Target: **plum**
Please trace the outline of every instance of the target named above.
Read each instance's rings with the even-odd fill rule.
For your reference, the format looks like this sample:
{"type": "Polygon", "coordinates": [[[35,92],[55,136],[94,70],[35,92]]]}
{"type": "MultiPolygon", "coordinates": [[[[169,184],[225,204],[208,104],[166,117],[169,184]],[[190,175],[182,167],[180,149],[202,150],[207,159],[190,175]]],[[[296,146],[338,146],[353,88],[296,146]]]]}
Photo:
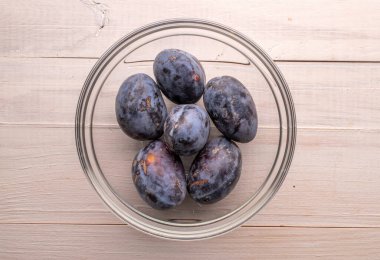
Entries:
{"type": "Polygon", "coordinates": [[[191,155],[196,153],[202,149],[206,143],[210,132],[210,122],[206,111],[196,105],[189,104],[185,105],[176,105],[169,114],[164,125],[164,140],[170,149],[180,155],[191,155]]]}
{"type": "Polygon", "coordinates": [[[134,184],[141,198],[152,207],[156,209],[168,209],[180,204],[184,200],[186,193],[186,184],[184,168],[181,160],[178,156],[168,149],[164,142],[159,140],[157,140],[150,143],[138,152],[133,161],[132,168],[132,176],[134,184]]]}
{"type": "Polygon", "coordinates": [[[138,73],[129,77],[124,81],[119,89],[116,99],[115,106],[116,115],[118,123],[124,133],[137,140],[152,140],[160,137],[163,133],[164,122],[167,116],[167,109],[159,89],[153,79],[147,75],[142,73],[138,73]]]}
{"type": "Polygon", "coordinates": [[[223,137],[218,137],[209,141],[196,157],[191,166],[187,179],[187,190],[192,199],[203,204],[208,204],[216,202],[227,196],[235,186],[239,179],[241,173],[242,163],[242,159],[240,150],[236,144],[223,137]]]}
{"type": "Polygon", "coordinates": [[[160,52],[156,57],[153,66],[154,74],[159,87],[166,97],[177,104],[189,104],[197,102],[204,92],[205,78],[205,74],[201,64],[194,56],[184,51],[176,49],[167,49],[160,52]]]}
{"type": "Polygon", "coordinates": [[[204,105],[210,117],[219,131],[226,137],[235,141],[245,143],[249,142],[255,138],[257,132],[258,122],[257,114],[255,104],[249,92],[241,82],[234,78],[229,76],[223,76],[211,79],[207,84],[203,98],[204,105]]]}

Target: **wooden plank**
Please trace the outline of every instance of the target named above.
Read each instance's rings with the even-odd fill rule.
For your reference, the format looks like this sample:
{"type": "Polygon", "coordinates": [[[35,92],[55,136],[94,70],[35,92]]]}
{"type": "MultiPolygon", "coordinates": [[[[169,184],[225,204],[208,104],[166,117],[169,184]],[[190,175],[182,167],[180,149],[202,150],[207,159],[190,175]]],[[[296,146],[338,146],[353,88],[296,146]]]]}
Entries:
{"type": "Polygon", "coordinates": [[[131,31],[153,21],[177,17],[207,18],[234,28],[248,36],[262,46],[275,60],[315,60],[380,61],[379,43],[380,39],[380,4],[377,0],[324,1],[284,1],[280,3],[260,0],[235,3],[230,1],[181,1],[170,0],[153,5],[149,0],[133,0],[128,2],[117,0],[105,0],[100,2],[108,6],[107,15],[110,21],[98,34],[98,30],[102,17],[101,12],[83,3],[88,1],[47,1],[39,0],[35,1],[20,0],[16,1],[1,1],[0,6],[2,11],[0,32],[2,36],[0,47],[0,56],[57,57],[98,57],[117,40],[131,31]]]}
{"type": "MultiPolygon", "coordinates": [[[[297,113],[297,123],[300,128],[328,128],[379,129],[380,125],[380,90],[379,86],[380,78],[380,64],[372,63],[359,64],[355,63],[302,63],[280,62],[278,64],[288,82],[294,101],[297,113]]],[[[95,61],[84,59],[32,59],[0,58],[0,122],[4,124],[22,123],[27,124],[56,124],[73,125],[77,101],[84,81],[95,61]]],[[[119,84],[126,76],[118,74],[111,82],[110,89],[101,96],[97,110],[101,116],[95,119],[98,124],[114,124],[113,100],[119,84]]],[[[275,118],[275,109],[269,105],[266,98],[267,92],[254,90],[256,103],[265,112],[261,118],[275,118]]],[[[129,74],[142,71],[152,74],[148,65],[128,65],[129,74]]],[[[249,71],[239,68],[239,75],[255,88],[261,81],[250,81],[249,71]]],[[[211,68],[207,73],[212,76],[220,73],[218,68],[211,68]]],[[[263,123],[270,126],[271,120],[263,123]]],[[[220,67],[225,71],[228,67],[220,67]]]]}
{"type": "MultiPolygon", "coordinates": [[[[333,130],[299,129],[296,152],[292,166],[283,186],[272,202],[246,225],[259,226],[313,226],[328,227],[332,226],[343,227],[380,227],[380,209],[378,188],[380,163],[377,157],[379,146],[378,131],[368,130],[333,130]]],[[[2,180],[0,184],[2,195],[0,199],[0,223],[84,223],[88,224],[121,223],[103,204],[84,176],[77,158],[74,137],[74,130],[69,127],[13,126],[1,126],[0,131],[2,142],[0,146],[2,180]]],[[[137,146],[120,135],[120,130],[113,128],[98,128],[95,132],[105,140],[97,144],[99,160],[111,184],[121,196],[133,200],[136,195],[128,182],[128,164],[134,152],[129,149],[137,149],[137,146]]],[[[247,170],[241,182],[243,192],[245,185],[256,185],[263,177],[264,164],[259,162],[255,165],[246,160],[244,164],[247,170]],[[249,169],[255,169],[252,174],[247,174],[249,169]]],[[[237,203],[242,197],[237,192],[228,199],[229,203],[216,204],[212,211],[216,214],[221,214],[237,203]]],[[[256,143],[258,147],[251,151],[242,146],[244,153],[249,159],[264,147],[268,148],[273,141],[265,139],[265,134],[262,141],[256,143]]],[[[160,217],[184,216],[189,213],[182,209],[166,215],[156,215],[160,217]]],[[[142,200],[135,200],[136,205],[150,214],[142,200]]],[[[198,210],[199,216],[206,217],[211,215],[205,215],[208,207],[198,210]]]]}
{"type": "Polygon", "coordinates": [[[0,238],[1,246],[0,255],[1,259],[39,259],[43,258],[66,259],[82,258],[87,259],[173,259],[181,255],[182,259],[250,259],[312,259],[316,258],[333,259],[376,259],[380,253],[380,229],[352,228],[279,228],[270,227],[264,228],[241,228],[221,237],[203,241],[186,242],[186,246],[181,242],[164,240],[148,236],[125,226],[105,225],[94,226],[90,225],[6,225],[2,224],[0,228],[1,234],[0,238]]]}

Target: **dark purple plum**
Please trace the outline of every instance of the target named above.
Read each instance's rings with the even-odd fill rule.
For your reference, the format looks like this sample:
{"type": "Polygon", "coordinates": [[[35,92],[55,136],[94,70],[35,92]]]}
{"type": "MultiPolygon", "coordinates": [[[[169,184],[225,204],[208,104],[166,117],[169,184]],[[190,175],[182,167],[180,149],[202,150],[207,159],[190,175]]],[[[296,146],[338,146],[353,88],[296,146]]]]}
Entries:
{"type": "Polygon", "coordinates": [[[138,152],[133,161],[132,170],[132,175],[133,181],[138,192],[142,199],[155,209],[168,209],[180,204],[184,200],[186,193],[186,185],[184,168],[181,159],[174,153],[168,149],[164,142],[157,140],[152,142],[138,152]]]}
{"type": "Polygon", "coordinates": [[[137,140],[152,140],[160,137],[163,133],[164,122],[167,116],[167,109],[159,89],[157,85],[152,78],[145,74],[141,73],[130,76],[126,79],[121,86],[116,97],[115,108],[117,120],[124,133],[137,140]]]}
{"type": "Polygon", "coordinates": [[[160,52],[156,57],[153,66],[154,74],[160,89],[168,99],[178,104],[189,104],[197,102],[204,92],[205,80],[205,74],[201,64],[194,56],[184,51],[176,49],[167,49],[160,52]]]}
{"type": "Polygon", "coordinates": [[[210,132],[210,122],[206,111],[197,105],[190,104],[186,105],[176,105],[169,114],[165,122],[164,129],[164,140],[170,149],[180,155],[191,155],[196,153],[202,149],[206,143],[210,132]]]}
{"type": "Polygon", "coordinates": [[[207,84],[203,98],[203,101],[206,109],[215,125],[224,136],[235,141],[245,143],[249,142],[255,138],[257,132],[258,122],[257,114],[255,104],[249,92],[241,82],[234,78],[229,76],[223,76],[211,79],[207,84]]]}
{"type": "Polygon", "coordinates": [[[196,157],[191,166],[190,171],[187,177],[187,190],[192,199],[203,204],[208,204],[216,202],[224,198],[232,191],[239,179],[241,171],[242,163],[241,152],[237,145],[224,137],[218,137],[209,141],[196,157]]]}

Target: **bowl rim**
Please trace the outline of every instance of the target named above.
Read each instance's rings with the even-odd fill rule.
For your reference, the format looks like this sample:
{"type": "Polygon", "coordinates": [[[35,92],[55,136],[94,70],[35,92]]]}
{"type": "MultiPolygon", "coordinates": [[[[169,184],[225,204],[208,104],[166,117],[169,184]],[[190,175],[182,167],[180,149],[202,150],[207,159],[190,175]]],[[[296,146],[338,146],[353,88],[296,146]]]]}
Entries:
{"type": "MultiPolygon", "coordinates": [[[[238,227],[254,215],[271,200],[282,184],[288,172],[294,153],[296,142],[296,119],[295,110],[289,88],[282,74],[276,65],[268,55],[257,44],[241,33],[231,28],[215,22],[200,19],[184,18],[178,18],[154,22],[139,28],[135,30],[123,37],[111,46],[98,60],[91,70],[86,79],[79,97],[77,107],[75,119],[75,137],[78,156],[83,170],[87,178],[102,200],[113,213],[125,222],[137,229],[146,233],[163,238],[181,240],[189,240],[202,239],[221,235],[238,227]],[[168,29],[180,25],[192,28],[196,25],[202,26],[206,29],[214,28],[217,32],[224,31],[234,36],[233,40],[240,40],[247,44],[260,54],[259,59],[268,69],[281,87],[280,92],[285,105],[286,123],[286,150],[279,170],[270,186],[253,211],[249,209],[241,213],[241,218],[237,221],[224,224],[223,228],[219,229],[215,227],[208,229],[195,231],[175,230],[167,230],[163,227],[156,227],[149,224],[143,223],[133,216],[126,216],[118,205],[113,205],[110,201],[111,194],[104,194],[103,185],[107,185],[114,196],[118,197],[107,183],[102,183],[95,177],[91,162],[87,154],[87,147],[86,138],[90,137],[92,142],[92,121],[93,113],[90,116],[89,124],[84,123],[87,116],[87,106],[96,77],[101,69],[109,60],[109,55],[114,52],[124,43],[129,39],[140,35],[154,28],[161,27],[168,29]],[[89,134],[86,128],[91,129],[89,134]]],[[[176,227],[182,227],[205,226],[210,222],[206,221],[196,225],[165,222],[160,224],[176,227]]],[[[252,200],[249,200],[237,209],[221,217],[220,219],[226,218],[233,213],[245,207],[252,200]]],[[[280,116],[280,143],[281,141],[283,128],[280,116]]],[[[89,150],[94,149],[93,143],[89,150]]],[[[147,217],[143,212],[140,216],[147,217]]],[[[214,223],[220,220],[218,217],[217,220],[210,223],[214,223]]]]}

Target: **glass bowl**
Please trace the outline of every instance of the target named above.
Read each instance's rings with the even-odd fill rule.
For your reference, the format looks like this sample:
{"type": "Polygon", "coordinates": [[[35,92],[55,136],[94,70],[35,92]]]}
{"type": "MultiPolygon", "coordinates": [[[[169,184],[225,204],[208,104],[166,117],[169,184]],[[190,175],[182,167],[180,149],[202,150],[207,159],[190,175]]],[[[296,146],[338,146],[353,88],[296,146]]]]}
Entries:
{"type": "MultiPolygon", "coordinates": [[[[75,134],[78,155],[84,171],[89,180],[106,205],[121,219],[138,230],[163,238],[183,240],[203,239],[223,234],[239,226],[253,216],[272,198],[283,182],[290,165],[295,147],[296,133],[296,123],[295,112],[291,96],[286,83],[278,68],[260,47],[242,34],[228,27],[208,21],[188,19],[176,19],[153,23],[136,30],[120,40],[107,50],[94,66],[87,78],[79,98],[76,115],[75,134]],[[240,179],[235,188],[226,198],[212,205],[199,205],[187,196],[181,205],[173,209],[161,211],[150,208],[139,196],[132,181],[131,166],[135,154],[148,143],[134,140],[125,135],[118,126],[114,111],[116,94],[123,81],[129,76],[136,73],[145,73],[154,78],[152,65],[155,57],[160,51],[168,48],[177,48],[191,53],[200,60],[205,70],[207,80],[216,76],[229,75],[239,79],[249,90],[256,104],[259,125],[256,138],[252,142],[245,144],[237,143],[241,150],[243,163],[240,179]]],[[[212,124],[210,138],[221,135],[212,124]]],[[[187,157],[182,160],[187,170],[193,157],[187,157]]],[[[169,110],[175,105],[165,98],[169,110]]],[[[203,107],[202,98],[197,104],[203,107]]]]}

